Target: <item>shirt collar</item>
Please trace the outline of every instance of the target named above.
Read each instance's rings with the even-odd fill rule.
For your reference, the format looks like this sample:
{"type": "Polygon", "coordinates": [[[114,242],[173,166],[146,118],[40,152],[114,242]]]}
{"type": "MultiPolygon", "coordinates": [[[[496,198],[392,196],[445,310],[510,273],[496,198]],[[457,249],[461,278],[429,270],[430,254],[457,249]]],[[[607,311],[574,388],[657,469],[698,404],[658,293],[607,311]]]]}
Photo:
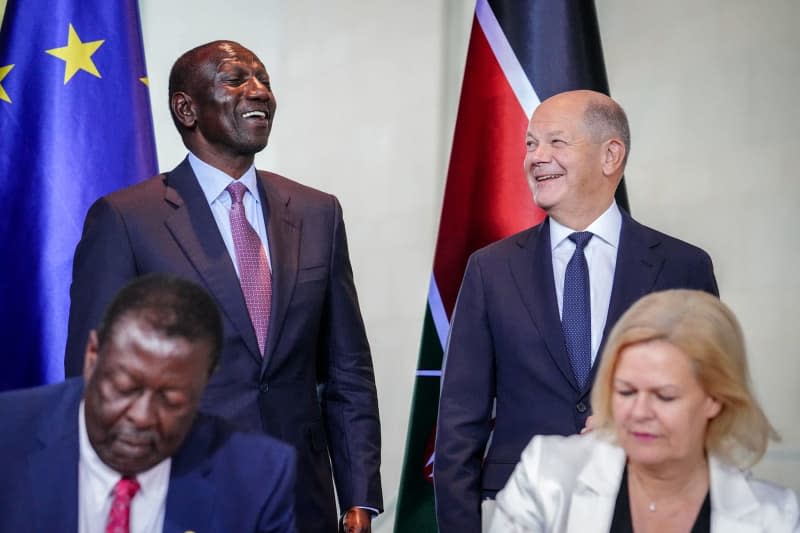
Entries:
{"type": "Polygon", "coordinates": [[[230,203],[230,197],[226,190],[227,186],[234,181],[238,181],[244,185],[254,198],[257,204],[261,204],[257,186],[257,176],[254,164],[250,166],[238,180],[234,180],[232,177],[220,170],[206,163],[190,152],[188,158],[191,167],[209,204],[219,199],[226,203],[230,203]]]}
{"type": "MultiPolygon", "coordinates": [[[[584,231],[588,231],[592,233],[614,248],[618,248],[620,232],[622,223],[622,216],[615,201],[613,199],[611,204],[607,210],[590,224],[584,231]]],[[[576,231],[561,224],[550,216],[550,228],[551,250],[555,249],[565,241],[570,235],[576,231]]]]}
{"type": "MultiPolygon", "coordinates": [[[[88,433],[86,428],[84,400],[81,400],[79,407],[79,451],[80,461],[85,465],[91,484],[99,489],[93,493],[107,497],[111,494],[116,484],[121,478],[121,474],[104,463],[97,454],[88,438],[88,433]]],[[[147,470],[136,475],[136,479],[139,483],[142,494],[147,494],[161,484],[168,484],[171,465],[171,458],[169,457],[147,470]]]]}

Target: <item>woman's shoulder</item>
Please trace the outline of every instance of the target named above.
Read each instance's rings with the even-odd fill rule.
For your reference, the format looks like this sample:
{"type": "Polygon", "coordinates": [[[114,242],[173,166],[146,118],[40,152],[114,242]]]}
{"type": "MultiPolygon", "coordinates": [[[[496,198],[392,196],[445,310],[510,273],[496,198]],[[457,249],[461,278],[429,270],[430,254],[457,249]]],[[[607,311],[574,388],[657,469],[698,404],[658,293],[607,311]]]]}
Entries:
{"type": "Polygon", "coordinates": [[[749,471],[743,470],[713,457],[711,463],[712,505],[717,508],[711,511],[733,516],[746,521],[751,518],[762,524],[771,524],[770,531],[800,531],[800,513],[797,496],[792,490],[771,482],[753,477],[749,471]],[[747,518],[746,514],[753,515],[747,518]]]}
{"type": "Polygon", "coordinates": [[[575,434],[567,436],[555,435],[535,435],[529,444],[527,448],[536,447],[546,450],[557,450],[563,453],[584,453],[589,451],[600,450],[608,451],[613,449],[617,450],[621,449],[612,442],[612,438],[608,435],[599,431],[594,431],[584,434],[575,434]]]}
{"type": "Polygon", "coordinates": [[[757,500],[762,512],[773,516],[776,523],[794,525],[793,531],[800,531],[800,511],[796,494],[792,490],[768,481],[757,479],[752,477],[748,477],[747,482],[753,494],[757,500]]]}
{"type": "Polygon", "coordinates": [[[601,460],[618,456],[624,456],[624,452],[606,436],[595,431],[587,434],[566,436],[554,435],[538,435],[533,438],[522,454],[522,463],[536,462],[544,471],[551,470],[562,476],[565,472],[572,471],[576,473],[581,471],[587,463],[593,460],[601,460]]]}
{"type": "Polygon", "coordinates": [[[530,441],[506,486],[497,496],[497,509],[490,531],[566,531],[568,522],[574,521],[586,526],[585,515],[590,515],[591,522],[610,524],[612,507],[598,504],[597,495],[602,495],[603,500],[612,501],[618,489],[625,462],[624,451],[596,431],[585,435],[561,436],[536,436],[530,441]],[[575,495],[582,495],[577,511],[573,511],[575,495]]]}

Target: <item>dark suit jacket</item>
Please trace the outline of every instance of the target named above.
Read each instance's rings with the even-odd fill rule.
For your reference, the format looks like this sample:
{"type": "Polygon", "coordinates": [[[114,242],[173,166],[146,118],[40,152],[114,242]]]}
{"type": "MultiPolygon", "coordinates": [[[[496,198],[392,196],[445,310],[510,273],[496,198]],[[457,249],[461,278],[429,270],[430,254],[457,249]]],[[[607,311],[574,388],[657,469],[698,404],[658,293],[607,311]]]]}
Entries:
{"type": "MultiPolygon", "coordinates": [[[[581,431],[590,412],[590,386],[582,390],[577,385],[568,358],[557,305],[551,254],[549,218],[543,223],[481,249],[470,256],[454,313],[445,360],[440,400],[434,468],[437,516],[441,533],[480,532],[480,504],[482,497],[491,497],[505,485],[524,448],[535,434],[572,434],[581,431]],[[492,440],[485,459],[484,453],[490,432],[490,420],[495,399],[496,411],[492,440]]],[[[672,288],[692,288],[718,294],[710,258],[703,250],[636,223],[624,211],[616,266],[604,337],[628,306],[647,293],[672,288]]],[[[592,379],[599,359],[592,370],[592,379]]]]}
{"type": "MultiPolygon", "coordinates": [[[[198,415],[184,443],[172,458],[163,533],[182,533],[188,530],[215,532],[276,532],[295,531],[294,500],[295,454],[289,446],[265,436],[232,432],[230,424],[213,417],[198,415]]],[[[3,432],[0,450],[0,533],[20,533],[54,531],[69,533],[78,531],[78,477],[79,443],[78,409],[83,390],[83,379],[77,378],[59,384],[0,394],[0,426],[3,432]]]]}
{"type": "Polygon", "coordinates": [[[235,269],[196,177],[186,159],[173,171],[103,197],[90,208],[74,262],[66,367],[67,375],[80,374],[88,331],[96,326],[106,305],[123,285],[136,276],[152,272],[169,272],[200,283],[214,297],[222,312],[225,334],[221,363],[206,389],[201,409],[229,420],[241,429],[263,432],[292,444],[298,452],[297,512],[300,531],[332,531],[337,518],[331,473],[333,467],[340,506],[345,509],[357,504],[382,509],[380,478],[380,431],[372,362],[353,281],[340,205],[335,197],[304,186],[273,173],[259,171],[259,185],[271,253],[273,274],[272,312],[263,361],[235,269]]]}

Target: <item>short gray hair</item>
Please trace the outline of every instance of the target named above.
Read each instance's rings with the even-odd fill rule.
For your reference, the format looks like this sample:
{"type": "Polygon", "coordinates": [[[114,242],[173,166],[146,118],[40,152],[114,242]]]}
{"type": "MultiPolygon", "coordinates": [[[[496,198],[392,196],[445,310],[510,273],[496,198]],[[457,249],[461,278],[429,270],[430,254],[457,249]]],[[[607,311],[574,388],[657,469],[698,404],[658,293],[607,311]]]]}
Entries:
{"type": "Polygon", "coordinates": [[[619,137],[625,146],[625,156],[623,162],[623,168],[627,161],[630,151],[631,144],[629,123],[626,114],[620,105],[610,98],[601,100],[597,98],[589,101],[584,112],[584,121],[587,128],[596,142],[602,142],[613,137],[619,137]]]}

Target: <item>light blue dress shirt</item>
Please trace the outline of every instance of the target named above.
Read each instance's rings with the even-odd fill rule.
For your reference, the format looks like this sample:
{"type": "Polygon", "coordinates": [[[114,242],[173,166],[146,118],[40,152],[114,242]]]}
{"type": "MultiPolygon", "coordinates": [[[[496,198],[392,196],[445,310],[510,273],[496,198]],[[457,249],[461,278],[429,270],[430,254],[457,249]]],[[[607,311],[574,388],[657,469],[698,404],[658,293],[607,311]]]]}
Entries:
{"type": "MultiPolygon", "coordinates": [[[[191,167],[207,200],[226,247],[239,277],[239,271],[230,223],[230,212],[232,201],[230,195],[226,189],[235,179],[218,169],[209,165],[198,158],[190,152],[188,158],[191,167]]],[[[261,199],[258,192],[256,167],[253,165],[237,180],[248,188],[243,199],[246,218],[258,235],[263,244],[271,270],[271,257],[261,199]]]]}

